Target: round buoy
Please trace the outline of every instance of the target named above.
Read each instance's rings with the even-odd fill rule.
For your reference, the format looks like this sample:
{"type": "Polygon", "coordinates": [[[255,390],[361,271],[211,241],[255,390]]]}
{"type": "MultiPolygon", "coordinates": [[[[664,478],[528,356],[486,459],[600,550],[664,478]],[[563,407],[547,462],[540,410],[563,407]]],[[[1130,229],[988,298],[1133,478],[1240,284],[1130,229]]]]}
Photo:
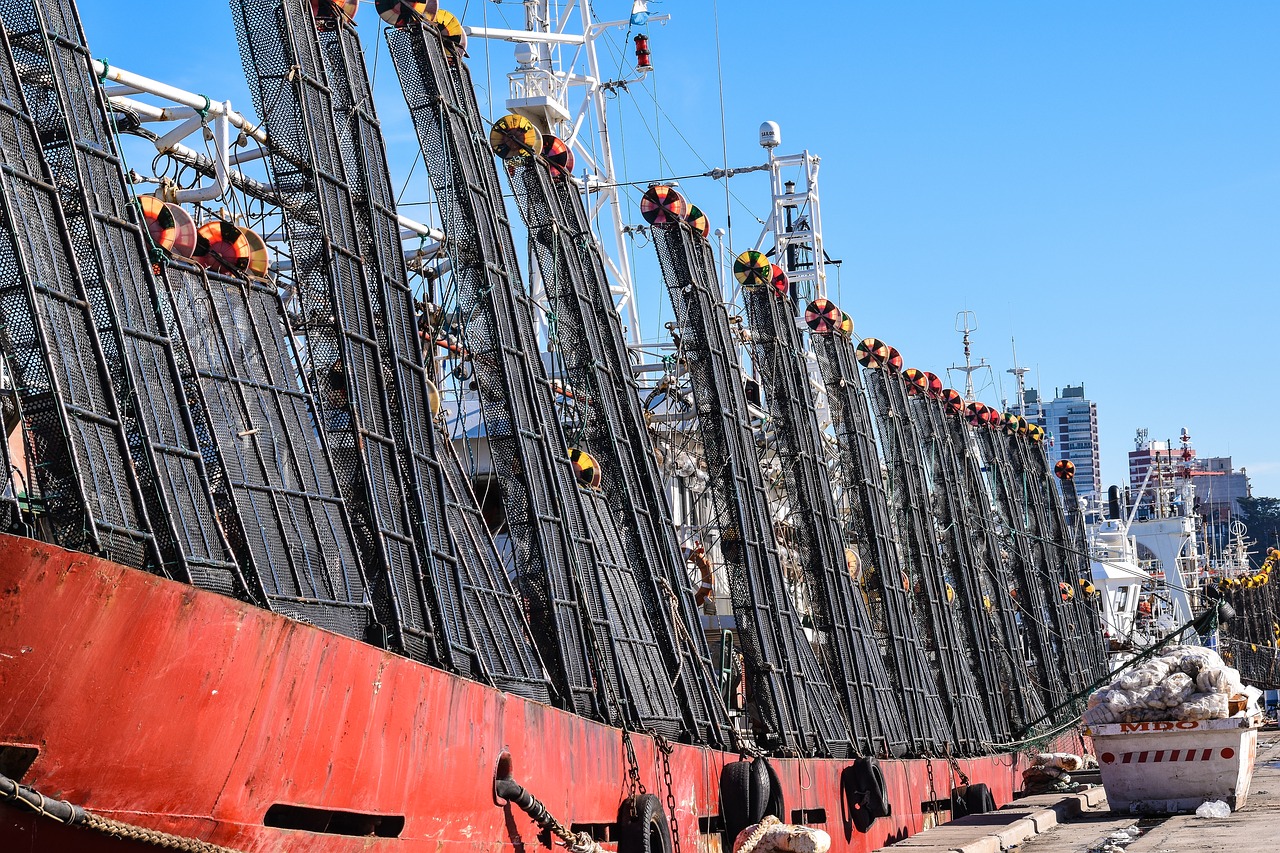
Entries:
{"type": "Polygon", "coordinates": [[[927,395],[933,399],[941,399],[943,391],[943,384],[940,378],[936,374],[926,371],[924,374],[927,384],[927,395]]]}
{"type": "Polygon", "coordinates": [[[336,15],[340,15],[353,22],[359,5],[357,0],[311,0],[313,14],[318,24],[322,26],[333,20],[336,15]]]}
{"type": "Polygon", "coordinates": [[[199,241],[198,229],[193,218],[186,210],[176,203],[165,203],[167,208],[175,223],[176,236],[171,251],[173,255],[190,259],[194,254],[199,241]]]}
{"type": "Polygon", "coordinates": [[[868,338],[861,341],[856,350],[856,357],[860,364],[869,369],[878,369],[884,366],[889,357],[889,347],[880,340],[873,338],[868,338]]]}
{"type": "Polygon", "coordinates": [[[989,595],[985,594],[983,596],[983,604],[984,608],[988,613],[992,612],[994,606],[992,601],[989,595]]]}
{"type": "Polygon", "coordinates": [[[945,594],[947,603],[949,604],[954,603],[956,595],[954,588],[950,583],[946,583],[946,589],[945,594]]]}
{"type": "Polygon", "coordinates": [[[747,250],[736,257],[733,266],[733,272],[737,281],[745,287],[755,287],[770,284],[772,277],[772,265],[768,259],[763,253],[753,250],[747,250]]]}
{"type": "Polygon", "coordinates": [[[1010,412],[1002,415],[1001,425],[1005,432],[1010,435],[1016,435],[1018,432],[1018,416],[1010,412]]]}
{"type": "Polygon", "coordinates": [[[854,321],[848,313],[841,312],[841,317],[839,330],[847,339],[851,339],[854,331],[854,321]]]}
{"type": "Polygon", "coordinates": [[[215,272],[246,272],[250,258],[251,246],[242,229],[230,222],[219,220],[212,220],[199,228],[196,247],[193,256],[196,262],[215,272]]]}
{"type": "Polygon", "coordinates": [[[426,3],[419,0],[375,0],[375,9],[383,20],[395,28],[401,29],[416,20],[432,21],[438,8],[438,0],[430,0],[426,3]]]}
{"type": "Polygon", "coordinates": [[[1075,468],[1073,461],[1063,459],[1054,464],[1054,472],[1055,476],[1062,480],[1074,480],[1075,468]]]}
{"type": "Polygon", "coordinates": [[[982,426],[988,424],[988,408],[985,404],[975,401],[965,405],[965,414],[970,423],[975,426],[982,426]]]}
{"type": "Polygon", "coordinates": [[[886,368],[892,372],[900,372],[903,367],[903,359],[900,353],[890,345],[888,348],[888,356],[885,363],[886,368]]]}
{"type": "Polygon", "coordinates": [[[541,155],[547,164],[549,173],[553,179],[562,180],[573,173],[575,162],[572,150],[563,140],[556,136],[549,134],[542,134],[542,142],[541,155]]]}
{"type": "Polygon", "coordinates": [[[1038,443],[1044,439],[1045,435],[1045,430],[1037,424],[1029,424],[1027,434],[1029,438],[1038,443]]]}
{"type": "Polygon", "coordinates": [[[668,225],[677,222],[685,216],[688,206],[685,200],[678,191],[668,185],[653,185],[645,192],[641,200],[640,209],[642,217],[651,225],[668,225]]]}
{"type": "Polygon", "coordinates": [[[1003,416],[998,410],[993,407],[988,407],[986,413],[987,426],[993,430],[1001,428],[1004,420],[1003,416]]]}
{"type": "Polygon", "coordinates": [[[778,264],[771,264],[771,284],[780,296],[789,296],[789,281],[786,273],[778,264]]]}
{"type": "Polygon", "coordinates": [[[693,230],[705,239],[709,236],[710,232],[709,221],[704,213],[695,205],[689,203],[686,215],[686,220],[693,230]]]}
{"type": "Polygon", "coordinates": [[[856,583],[860,580],[861,570],[860,561],[857,553],[853,548],[845,547],[844,552],[846,565],[846,569],[851,581],[856,583]]]}
{"type": "Polygon", "coordinates": [[[467,41],[467,36],[459,19],[454,15],[446,10],[438,9],[432,19],[446,42],[452,45],[464,55],[466,55],[467,41]]]}
{"type": "Polygon", "coordinates": [[[941,391],[940,397],[946,409],[950,414],[957,415],[961,414],[965,409],[963,397],[957,390],[948,388],[941,391]]]}
{"type": "Polygon", "coordinates": [[[827,335],[837,328],[841,314],[838,307],[829,300],[820,298],[812,302],[806,307],[805,316],[805,322],[812,331],[818,334],[827,335]]]}
{"type": "Polygon", "coordinates": [[[173,249],[177,238],[177,223],[172,212],[164,201],[153,195],[143,195],[136,198],[152,242],[159,248],[170,253],[173,249]]]}
{"type": "Polygon", "coordinates": [[[903,590],[909,592],[911,589],[911,585],[909,577],[906,572],[900,572],[900,582],[903,590]]]}
{"type": "Polygon", "coordinates": [[[1063,602],[1069,602],[1074,596],[1074,590],[1071,585],[1065,582],[1060,582],[1059,585],[1060,597],[1063,602]]]}
{"type": "Polygon", "coordinates": [[[580,485],[593,489],[599,487],[601,483],[601,472],[595,459],[589,454],[577,448],[569,448],[569,457],[577,480],[580,485]]]}
{"type": "Polygon", "coordinates": [[[490,146],[494,153],[504,160],[519,156],[525,156],[542,151],[543,144],[540,132],[527,117],[509,113],[493,124],[489,136],[490,146]]]}
{"type": "Polygon", "coordinates": [[[249,275],[258,278],[265,278],[269,268],[269,256],[267,246],[262,237],[254,230],[246,228],[241,230],[249,245],[249,260],[246,270],[249,275]]]}
{"type": "Polygon", "coordinates": [[[928,381],[923,371],[914,368],[910,368],[903,371],[902,375],[905,382],[907,391],[911,396],[915,396],[927,393],[928,387],[928,381]]]}

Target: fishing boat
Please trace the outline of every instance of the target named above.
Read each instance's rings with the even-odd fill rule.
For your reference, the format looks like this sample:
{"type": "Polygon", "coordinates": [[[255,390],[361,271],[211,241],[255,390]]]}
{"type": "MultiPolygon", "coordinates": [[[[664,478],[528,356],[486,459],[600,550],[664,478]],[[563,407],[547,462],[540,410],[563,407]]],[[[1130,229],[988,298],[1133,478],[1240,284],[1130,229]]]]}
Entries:
{"type": "Polygon", "coordinates": [[[0,294],[8,483],[0,507],[0,849],[24,851],[421,851],[555,847],[640,853],[725,850],[764,815],[827,830],[837,851],[864,851],[1014,798],[1029,747],[1088,750],[1078,723],[1086,691],[1108,666],[1070,468],[1049,469],[1042,428],[954,391],[880,339],[860,336],[826,289],[815,156],[779,154],[779,127],[762,125],[774,212],[759,245],[726,254],[694,200],[667,179],[632,187],[616,180],[610,152],[588,147],[565,92],[582,84],[602,132],[608,123],[592,38],[611,26],[635,33],[636,75],[652,70],[643,2],[617,22],[600,22],[582,1],[580,34],[533,2],[523,32],[467,26],[434,2],[378,1],[383,32],[357,32],[354,1],[232,0],[231,11],[254,114],[94,59],[73,0],[3,0],[0,4],[0,294]],[[435,220],[423,224],[399,212],[361,38],[385,38],[429,181],[435,220]],[[592,222],[635,192],[674,317],[654,355],[641,346],[621,220],[598,236],[592,222]],[[467,55],[477,36],[521,43],[508,116],[482,118],[467,55]],[[142,139],[162,154],[154,176],[125,169],[123,149],[142,139]],[[577,76],[554,63],[558,44],[585,54],[589,69],[577,76]]]}

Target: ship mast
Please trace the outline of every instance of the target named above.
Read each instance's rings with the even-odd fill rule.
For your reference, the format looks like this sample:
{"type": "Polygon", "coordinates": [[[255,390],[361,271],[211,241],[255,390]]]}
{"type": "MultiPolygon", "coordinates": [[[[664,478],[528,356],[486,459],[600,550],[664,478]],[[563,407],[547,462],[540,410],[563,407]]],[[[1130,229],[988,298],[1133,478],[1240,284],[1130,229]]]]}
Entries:
{"type": "Polygon", "coordinates": [[[948,372],[955,371],[965,373],[965,388],[964,397],[966,402],[970,402],[975,399],[972,376],[976,372],[992,369],[984,358],[980,358],[976,364],[972,362],[970,332],[977,330],[976,315],[970,309],[957,312],[955,330],[962,333],[965,361],[964,365],[954,364],[948,368],[948,372]]]}

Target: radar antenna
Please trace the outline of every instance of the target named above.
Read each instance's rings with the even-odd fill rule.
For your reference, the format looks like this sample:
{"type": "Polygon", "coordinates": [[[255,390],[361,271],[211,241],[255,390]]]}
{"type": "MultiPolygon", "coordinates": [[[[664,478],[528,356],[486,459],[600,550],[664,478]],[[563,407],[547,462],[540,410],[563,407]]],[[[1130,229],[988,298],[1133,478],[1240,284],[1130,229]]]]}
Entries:
{"type": "Polygon", "coordinates": [[[990,371],[992,366],[981,357],[976,364],[972,362],[970,333],[977,330],[975,312],[968,310],[964,310],[957,313],[955,327],[956,331],[962,333],[965,361],[964,365],[954,364],[948,368],[948,372],[957,371],[965,374],[965,391],[964,396],[966,401],[971,401],[975,399],[972,375],[976,372],[984,370],[990,371]]]}

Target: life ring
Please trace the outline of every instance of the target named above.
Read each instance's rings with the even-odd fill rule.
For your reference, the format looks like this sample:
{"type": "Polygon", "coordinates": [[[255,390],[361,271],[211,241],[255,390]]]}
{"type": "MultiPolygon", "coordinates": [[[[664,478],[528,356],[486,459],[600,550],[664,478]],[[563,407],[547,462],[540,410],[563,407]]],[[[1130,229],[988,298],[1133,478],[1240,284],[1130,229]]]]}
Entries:
{"type": "Polygon", "coordinates": [[[701,607],[710,596],[714,589],[714,577],[712,569],[703,547],[699,545],[691,549],[687,549],[685,557],[686,565],[698,571],[699,577],[699,583],[696,589],[694,599],[697,606],[701,607]]]}
{"type": "Polygon", "coordinates": [[[619,808],[617,827],[618,831],[617,842],[618,853],[672,853],[672,841],[669,824],[660,800],[654,794],[644,794],[625,798],[619,808]]]}

